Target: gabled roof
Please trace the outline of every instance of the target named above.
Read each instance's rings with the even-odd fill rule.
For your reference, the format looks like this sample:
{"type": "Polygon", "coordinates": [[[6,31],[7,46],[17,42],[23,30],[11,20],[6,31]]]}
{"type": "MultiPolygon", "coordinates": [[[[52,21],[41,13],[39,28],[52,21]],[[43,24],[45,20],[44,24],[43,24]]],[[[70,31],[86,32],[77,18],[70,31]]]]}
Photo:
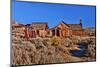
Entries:
{"type": "Polygon", "coordinates": [[[63,21],[60,23],[63,23],[69,27],[71,27],[63,21]]]}
{"type": "MultiPolygon", "coordinates": [[[[62,22],[66,27],[66,23],[63,21],[61,21],[58,25],[52,28],[49,29],[59,28],[58,27],[62,22]]],[[[67,26],[69,27],[68,24],[67,26]]]]}
{"type": "Polygon", "coordinates": [[[58,27],[59,24],[63,23],[64,24],[68,27],[73,30],[82,30],[82,26],[79,24],[67,24],[63,21],[61,21],[58,25],[52,28],[50,29],[53,29],[57,27],[58,27]]]}
{"type": "Polygon", "coordinates": [[[46,28],[48,28],[48,23],[44,22],[33,22],[31,25],[32,29],[37,30],[42,30],[46,28]]]}
{"type": "Polygon", "coordinates": [[[46,22],[32,22],[32,24],[49,24],[46,22]]]}
{"type": "Polygon", "coordinates": [[[81,30],[82,28],[83,27],[79,24],[68,24],[66,25],[71,26],[69,27],[73,30],[81,30]]]}
{"type": "Polygon", "coordinates": [[[12,27],[17,27],[15,28],[23,27],[26,25],[15,23],[17,22],[13,22],[12,25],[12,27]]]}

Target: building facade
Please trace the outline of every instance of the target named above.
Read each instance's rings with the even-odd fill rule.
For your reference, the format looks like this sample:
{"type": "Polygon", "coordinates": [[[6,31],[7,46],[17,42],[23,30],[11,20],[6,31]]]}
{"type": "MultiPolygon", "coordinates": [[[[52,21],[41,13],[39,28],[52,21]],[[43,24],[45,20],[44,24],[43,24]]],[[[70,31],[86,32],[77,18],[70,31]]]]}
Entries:
{"type": "Polygon", "coordinates": [[[14,23],[12,25],[12,30],[14,31],[15,30],[19,32],[21,35],[23,32],[23,36],[27,39],[30,38],[43,37],[41,38],[50,37],[56,36],[61,37],[68,37],[73,35],[76,36],[82,36],[83,34],[82,22],[81,19],[79,24],[67,24],[63,21],[62,21],[56,26],[52,28],[49,28],[47,23],[43,22],[34,22],[31,24],[26,24],[26,25],[14,23]]]}

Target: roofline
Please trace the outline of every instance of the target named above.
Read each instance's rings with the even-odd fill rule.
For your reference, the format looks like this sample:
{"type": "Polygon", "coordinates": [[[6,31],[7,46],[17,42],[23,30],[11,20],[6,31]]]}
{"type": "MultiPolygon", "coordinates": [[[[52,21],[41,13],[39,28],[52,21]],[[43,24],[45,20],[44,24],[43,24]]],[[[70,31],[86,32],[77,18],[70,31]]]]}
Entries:
{"type": "Polygon", "coordinates": [[[46,22],[32,22],[32,24],[49,24],[46,22]]]}
{"type": "Polygon", "coordinates": [[[63,22],[63,23],[69,27],[71,26],[67,25],[64,21],[62,21],[58,24],[55,26],[49,29],[51,29],[55,28],[59,25],[61,25],[59,24],[63,22]]]}

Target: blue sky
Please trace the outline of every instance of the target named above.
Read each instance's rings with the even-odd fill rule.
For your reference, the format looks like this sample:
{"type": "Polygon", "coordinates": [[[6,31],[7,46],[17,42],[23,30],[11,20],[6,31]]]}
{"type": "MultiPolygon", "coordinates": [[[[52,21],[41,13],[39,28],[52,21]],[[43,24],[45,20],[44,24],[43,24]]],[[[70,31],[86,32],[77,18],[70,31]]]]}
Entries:
{"type": "Polygon", "coordinates": [[[79,20],[82,19],[83,27],[95,27],[95,6],[86,6],[72,5],[62,4],[64,5],[60,4],[54,4],[42,3],[26,2],[19,2],[13,1],[12,4],[12,20],[23,24],[29,24],[29,23],[31,24],[33,22],[48,22],[49,27],[53,27],[57,25],[58,24],[60,23],[58,22],[65,21],[65,23],[72,24],[76,24],[80,23],[79,20]]]}

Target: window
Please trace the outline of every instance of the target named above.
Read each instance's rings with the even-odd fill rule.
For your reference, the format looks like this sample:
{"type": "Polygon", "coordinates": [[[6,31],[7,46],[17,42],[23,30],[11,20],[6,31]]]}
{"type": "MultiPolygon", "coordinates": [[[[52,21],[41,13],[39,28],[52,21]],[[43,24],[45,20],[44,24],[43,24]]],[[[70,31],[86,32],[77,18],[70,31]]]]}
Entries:
{"type": "Polygon", "coordinates": [[[39,30],[37,30],[37,35],[39,35],[39,30]]]}
{"type": "Polygon", "coordinates": [[[60,36],[59,31],[57,28],[57,34],[56,32],[57,36],[60,36]]]}
{"type": "Polygon", "coordinates": [[[55,36],[55,30],[52,30],[52,35],[55,36]]]}

